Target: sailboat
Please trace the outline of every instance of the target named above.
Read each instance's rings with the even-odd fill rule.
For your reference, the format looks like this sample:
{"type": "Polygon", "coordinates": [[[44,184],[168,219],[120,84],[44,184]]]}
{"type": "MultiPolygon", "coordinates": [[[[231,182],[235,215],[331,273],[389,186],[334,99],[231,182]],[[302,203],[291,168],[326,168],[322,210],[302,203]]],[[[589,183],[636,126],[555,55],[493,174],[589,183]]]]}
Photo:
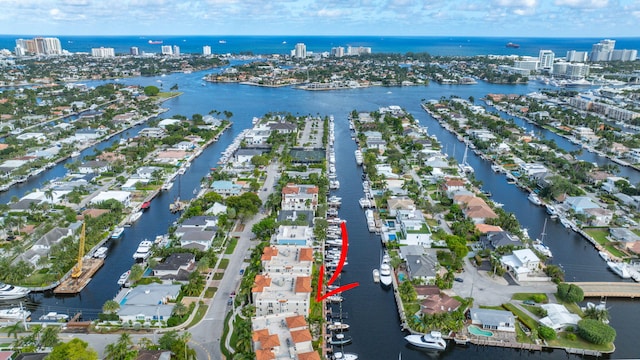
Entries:
{"type": "Polygon", "coordinates": [[[465,146],[465,151],[464,153],[462,162],[459,166],[461,172],[466,173],[473,173],[474,171],[473,167],[468,164],[467,159],[468,147],[468,143],[466,147],[465,146]]]}
{"type": "Polygon", "coordinates": [[[547,218],[545,218],[545,221],[543,227],[542,233],[540,234],[540,238],[536,240],[533,244],[533,248],[544,255],[550,258],[553,257],[551,250],[544,243],[544,239],[546,235],[546,230],[547,218]]]}

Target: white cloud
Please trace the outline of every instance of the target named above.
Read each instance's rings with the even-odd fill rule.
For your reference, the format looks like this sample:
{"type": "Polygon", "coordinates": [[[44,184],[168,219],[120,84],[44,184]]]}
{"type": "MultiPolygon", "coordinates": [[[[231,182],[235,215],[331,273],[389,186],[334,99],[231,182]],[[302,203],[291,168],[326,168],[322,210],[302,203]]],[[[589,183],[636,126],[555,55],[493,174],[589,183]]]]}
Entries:
{"type": "Polygon", "coordinates": [[[564,6],[572,8],[577,8],[588,9],[608,7],[609,1],[607,0],[556,0],[554,5],[560,6],[564,6]]]}
{"type": "Polygon", "coordinates": [[[498,6],[508,7],[525,8],[534,8],[537,6],[538,2],[537,0],[494,0],[494,4],[498,6]]]}
{"type": "Polygon", "coordinates": [[[322,9],[317,12],[317,16],[324,17],[332,18],[339,17],[345,15],[344,11],[340,9],[322,9]]]}

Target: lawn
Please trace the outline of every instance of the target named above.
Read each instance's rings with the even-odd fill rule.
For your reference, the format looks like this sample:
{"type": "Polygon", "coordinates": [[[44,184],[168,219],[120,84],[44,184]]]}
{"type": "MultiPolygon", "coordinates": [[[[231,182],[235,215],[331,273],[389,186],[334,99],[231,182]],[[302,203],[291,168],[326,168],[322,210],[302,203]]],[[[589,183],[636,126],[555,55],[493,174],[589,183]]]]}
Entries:
{"type": "Polygon", "coordinates": [[[213,298],[215,294],[217,291],[217,287],[208,287],[205,291],[204,297],[207,298],[213,298]]]}
{"type": "Polygon", "coordinates": [[[188,327],[191,327],[199,323],[204,317],[207,311],[208,307],[207,305],[201,304],[200,304],[196,313],[196,314],[192,320],[188,327]]]}
{"type": "Polygon", "coordinates": [[[613,255],[617,257],[626,257],[627,255],[614,246],[614,244],[606,238],[609,234],[609,230],[601,228],[584,228],[583,230],[595,240],[599,244],[603,246],[613,255]]]}
{"type": "Polygon", "coordinates": [[[542,293],[514,293],[512,297],[513,300],[517,300],[521,301],[530,300],[542,303],[548,303],[548,298],[546,294],[542,293]],[[544,297],[544,301],[536,301],[536,297],[544,297]]]}
{"type": "Polygon", "coordinates": [[[559,334],[555,340],[548,341],[548,344],[552,346],[566,347],[584,349],[601,351],[602,352],[611,352],[614,348],[612,343],[601,345],[593,344],[586,341],[577,336],[575,340],[571,340],[567,339],[567,334],[568,333],[564,332],[559,334]]]}
{"type": "Polygon", "coordinates": [[[514,305],[509,303],[503,304],[503,306],[506,310],[507,310],[511,312],[525,325],[530,329],[535,329],[539,326],[538,325],[537,321],[529,316],[524,312],[518,308],[514,305]]]}
{"type": "Polygon", "coordinates": [[[234,251],[237,244],[238,238],[234,237],[232,237],[227,246],[226,251],[225,249],[225,254],[233,254],[234,251]]]}
{"type": "Polygon", "coordinates": [[[214,272],[212,279],[215,280],[221,280],[223,278],[224,274],[225,273],[216,272],[215,274],[214,272]]]}
{"type": "Polygon", "coordinates": [[[228,259],[224,258],[226,259],[221,259],[219,264],[218,268],[222,269],[226,269],[227,268],[229,263],[229,259],[228,259]]]}

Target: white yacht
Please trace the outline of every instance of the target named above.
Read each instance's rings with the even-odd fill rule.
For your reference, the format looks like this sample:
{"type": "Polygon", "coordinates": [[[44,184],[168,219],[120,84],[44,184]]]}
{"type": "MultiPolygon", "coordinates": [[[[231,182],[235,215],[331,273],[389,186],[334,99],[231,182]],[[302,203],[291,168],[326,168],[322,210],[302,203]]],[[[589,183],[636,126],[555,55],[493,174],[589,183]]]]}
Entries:
{"type": "Polygon", "coordinates": [[[139,245],[136,251],[133,256],[134,259],[138,260],[144,260],[148,258],[150,254],[151,248],[153,244],[151,241],[147,240],[143,240],[139,245]]]}
{"type": "Polygon", "coordinates": [[[122,227],[116,227],[112,233],[111,234],[111,239],[119,239],[122,235],[125,229],[122,227]]]}
{"type": "Polygon", "coordinates": [[[389,286],[392,284],[392,268],[390,264],[390,258],[388,254],[384,254],[380,267],[379,273],[380,275],[380,282],[382,285],[389,286]]]}
{"type": "Polygon", "coordinates": [[[69,316],[67,314],[63,314],[55,312],[50,312],[46,314],[41,316],[40,316],[39,320],[46,321],[56,321],[56,322],[60,321],[64,321],[68,320],[69,316]]]}
{"type": "Polygon", "coordinates": [[[374,282],[377,283],[381,282],[380,281],[380,273],[378,269],[373,269],[372,273],[374,282]]]}
{"type": "Polygon", "coordinates": [[[411,335],[405,336],[405,340],[406,340],[411,344],[418,347],[436,350],[446,350],[446,341],[442,337],[441,333],[437,331],[432,331],[429,333],[420,335],[420,334],[411,335]]]}
{"type": "Polygon", "coordinates": [[[117,282],[118,285],[125,285],[128,280],[129,276],[131,272],[129,269],[128,271],[124,272],[120,277],[117,282]]]}
{"type": "Polygon", "coordinates": [[[27,295],[30,291],[29,289],[22,287],[16,286],[0,283],[0,300],[9,300],[18,299],[23,297],[27,295]]]}
{"type": "Polygon", "coordinates": [[[0,318],[4,319],[17,320],[21,320],[30,318],[31,312],[21,307],[13,307],[15,308],[4,309],[0,309],[0,318]]]}
{"type": "Polygon", "coordinates": [[[142,216],[142,211],[136,211],[138,212],[133,213],[130,215],[128,223],[129,225],[134,223],[135,222],[142,216]]]}
{"type": "Polygon", "coordinates": [[[546,228],[547,220],[545,217],[545,221],[543,227],[542,233],[540,234],[540,238],[536,240],[533,244],[533,248],[544,255],[549,258],[553,257],[551,250],[549,248],[544,242],[546,234],[546,228]]]}
{"type": "Polygon", "coordinates": [[[106,258],[108,247],[104,246],[101,246],[94,252],[93,257],[96,258],[102,259],[106,258]]]}
{"type": "Polygon", "coordinates": [[[612,271],[622,278],[625,279],[631,278],[631,273],[628,271],[627,266],[625,263],[621,263],[617,262],[607,261],[607,265],[611,271],[612,271]]]}
{"type": "Polygon", "coordinates": [[[542,205],[542,202],[536,193],[532,192],[531,192],[528,197],[528,200],[534,204],[539,206],[542,205]]]}
{"type": "Polygon", "coordinates": [[[335,352],[332,358],[335,360],[356,360],[358,359],[358,355],[353,353],[347,353],[339,352],[335,352]]]}
{"type": "Polygon", "coordinates": [[[356,164],[358,165],[362,165],[363,161],[363,155],[361,150],[357,149],[356,151],[355,149],[355,156],[356,164]]]}
{"type": "Polygon", "coordinates": [[[611,261],[611,260],[607,252],[601,251],[599,251],[599,256],[604,260],[607,262],[611,261]]]}

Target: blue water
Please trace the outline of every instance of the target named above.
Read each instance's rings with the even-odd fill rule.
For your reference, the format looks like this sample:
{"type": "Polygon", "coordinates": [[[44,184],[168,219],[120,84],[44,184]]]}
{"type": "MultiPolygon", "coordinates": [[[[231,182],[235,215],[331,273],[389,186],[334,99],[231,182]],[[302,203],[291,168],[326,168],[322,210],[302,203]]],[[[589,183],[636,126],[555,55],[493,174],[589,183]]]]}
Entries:
{"type": "MultiPolygon", "coordinates": [[[[567,50],[590,51],[592,44],[599,42],[603,38],[565,38],[507,37],[431,37],[417,36],[395,37],[367,36],[295,36],[289,35],[275,36],[164,36],[58,36],[64,49],[71,52],[90,52],[92,47],[114,47],[116,53],[129,53],[130,47],[135,46],[141,51],[159,53],[161,45],[150,45],[148,40],[163,41],[163,45],[178,45],[182,53],[202,53],[203,45],[210,45],[213,53],[219,54],[249,52],[256,54],[289,54],[296,44],[300,42],[305,43],[308,51],[317,52],[326,52],[337,46],[371,47],[373,53],[392,53],[425,52],[435,55],[462,56],[472,56],[486,54],[498,54],[537,55],[540,49],[548,49],[554,51],[557,56],[565,56],[567,50]],[[518,49],[504,47],[509,41],[521,45],[518,49]],[[227,43],[219,43],[222,39],[227,43]]],[[[640,49],[640,36],[631,38],[616,38],[616,49],[640,49]]],[[[0,49],[4,48],[14,50],[15,40],[19,38],[32,38],[32,35],[0,35],[0,49]]]]}

